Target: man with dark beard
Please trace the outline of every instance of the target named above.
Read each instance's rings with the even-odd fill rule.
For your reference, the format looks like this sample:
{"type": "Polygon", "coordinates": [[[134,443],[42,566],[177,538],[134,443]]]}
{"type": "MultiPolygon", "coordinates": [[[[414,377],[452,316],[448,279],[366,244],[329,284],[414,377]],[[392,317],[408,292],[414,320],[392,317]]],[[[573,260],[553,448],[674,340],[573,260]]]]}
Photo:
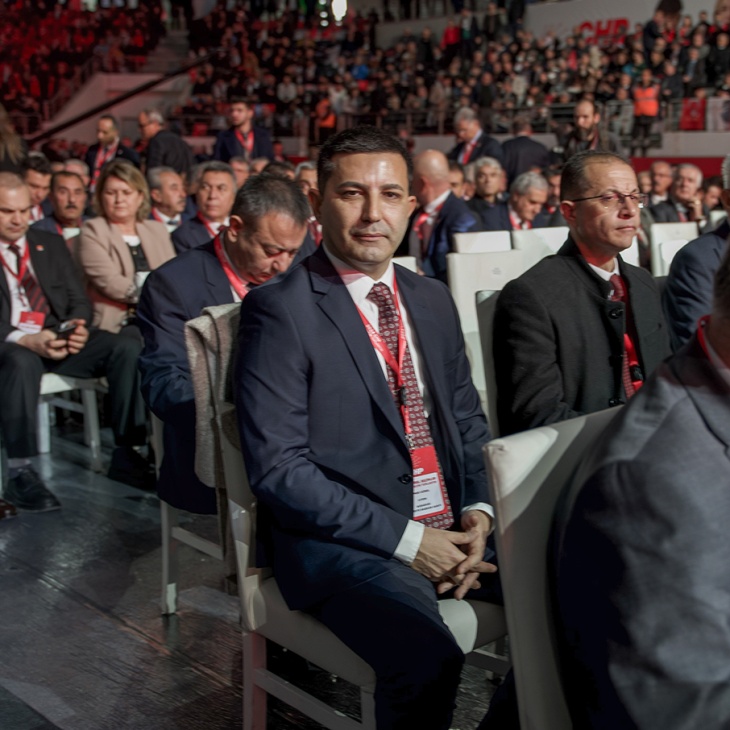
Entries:
{"type": "Polygon", "coordinates": [[[600,127],[601,116],[593,100],[585,99],[576,104],[574,112],[574,128],[568,138],[564,147],[563,159],[566,163],[575,153],[589,150],[615,153],[623,156],[624,152],[618,137],[607,130],[600,127]]]}

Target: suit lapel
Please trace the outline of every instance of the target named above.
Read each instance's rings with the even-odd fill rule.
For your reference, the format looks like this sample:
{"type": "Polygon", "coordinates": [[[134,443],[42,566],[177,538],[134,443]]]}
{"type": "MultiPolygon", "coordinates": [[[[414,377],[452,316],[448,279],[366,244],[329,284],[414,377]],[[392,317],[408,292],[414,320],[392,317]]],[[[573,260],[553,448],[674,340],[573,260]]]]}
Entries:
{"type": "Polygon", "coordinates": [[[402,443],[403,447],[407,449],[402,422],[391,393],[372,345],[351,297],[344,284],[327,258],[325,253],[320,248],[307,260],[312,290],[322,296],[316,303],[338,330],[350,352],[355,365],[372,398],[390,424],[402,443]]]}
{"type": "Polygon", "coordinates": [[[203,268],[205,278],[215,301],[219,304],[233,303],[234,300],[230,285],[224,271],[217,258],[214,249],[212,242],[211,244],[205,244],[201,247],[209,254],[204,258],[203,268]]]}

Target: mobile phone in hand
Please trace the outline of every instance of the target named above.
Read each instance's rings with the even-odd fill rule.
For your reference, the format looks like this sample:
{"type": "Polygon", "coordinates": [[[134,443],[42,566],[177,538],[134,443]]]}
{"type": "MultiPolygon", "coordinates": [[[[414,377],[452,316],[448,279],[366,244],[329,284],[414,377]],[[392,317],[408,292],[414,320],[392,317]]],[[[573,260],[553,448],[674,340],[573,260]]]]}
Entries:
{"type": "Polygon", "coordinates": [[[78,325],[74,322],[66,321],[53,328],[59,339],[67,339],[73,331],[74,332],[78,325]]]}

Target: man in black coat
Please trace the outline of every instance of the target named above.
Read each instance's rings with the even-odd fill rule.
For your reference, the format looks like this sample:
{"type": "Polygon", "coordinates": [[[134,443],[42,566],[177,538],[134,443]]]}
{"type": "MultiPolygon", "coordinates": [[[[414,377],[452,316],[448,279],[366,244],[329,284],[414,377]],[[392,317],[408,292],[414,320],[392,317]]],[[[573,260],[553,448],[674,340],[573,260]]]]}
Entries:
{"type": "Polygon", "coordinates": [[[194,163],[193,153],[190,148],[180,136],[171,131],[164,129],[165,120],[161,112],[155,109],[150,109],[140,112],[138,119],[138,124],[141,136],[147,143],[144,171],[157,167],[165,166],[171,168],[183,176],[188,176],[194,163]]]}
{"type": "Polygon", "coordinates": [[[481,157],[493,157],[502,165],[504,165],[504,156],[501,145],[494,139],[484,132],[477,115],[471,108],[461,107],[454,116],[454,130],[458,140],[457,144],[447,155],[448,159],[455,160],[464,165],[481,157]]]}
{"type": "Polygon", "coordinates": [[[521,174],[530,171],[544,171],[549,164],[550,154],[548,148],[531,138],[532,128],[529,118],[525,116],[517,116],[513,123],[513,130],[514,138],[506,141],[502,144],[504,156],[504,165],[509,185],[521,174]]]}
{"type": "Polygon", "coordinates": [[[629,248],[638,228],[641,196],[634,170],[618,155],[588,151],[574,156],[564,167],[561,183],[561,210],[570,229],[570,238],[557,254],[544,259],[520,277],[508,283],[498,298],[494,322],[494,353],[500,433],[509,434],[614,406],[626,401],[670,351],[668,337],[656,284],[649,273],[621,261],[620,252],[629,248]]]}
{"type": "Polygon", "coordinates": [[[36,439],[36,415],[42,375],[47,372],[82,378],[106,377],[109,383],[112,425],[118,448],[114,452],[108,476],[142,486],[149,470],[133,447],[145,444],[146,434],[144,406],[140,396],[137,360],[142,345],[134,338],[86,328],[93,312],[65,242],[59,235],[29,228],[31,198],[27,187],[19,177],[11,173],[0,173],[0,255],[3,271],[0,282],[0,433],[8,456],[9,476],[3,497],[21,509],[38,512],[58,509],[60,505],[54,495],[49,492],[31,465],[30,458],[38,454],[36,439]],[[68,328],[65,335],[59,334],[58,329],[64,323],[68,328]]]}
{"type": "Polygon", "coordinates": [[[233,99],[230,104],[229,115],[231,127],[219,133],[215,144],[212,158],[227,163],[234,157],[242,157],[249,161],[260,158],[266,158],[270,161],[274,161],[274,151],[269,131],[264,128],[253,125],[254,111],[252,104],[242,99],[233,99]]]}
{"type": "Polygon", "coordinates": [[[114,116],[106,114],[100,117],[97,123],[97,144],[91,145],[86,153],[85,161],[89,168],[90,181],[89,192],[93,193],[101,170],[107,162],[116,159],[126,159],[136,166],[140,167],[140,155],[131,148],[121,144],[118,123],[114,116]]]}

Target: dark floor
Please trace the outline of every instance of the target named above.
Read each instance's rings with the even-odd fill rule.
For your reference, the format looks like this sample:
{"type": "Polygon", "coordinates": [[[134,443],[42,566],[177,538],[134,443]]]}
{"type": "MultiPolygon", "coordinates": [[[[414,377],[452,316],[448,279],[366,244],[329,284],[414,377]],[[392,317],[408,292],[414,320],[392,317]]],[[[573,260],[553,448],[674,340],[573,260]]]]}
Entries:
{"type": "MultiPolygon", "coordinates": [[[[182,546],[179,614],[168,618],[159,615],[161,542],[158,498],[112,481],[83,467],[86,454],[84,448],[54,436],[51,455],[38,457],[35,464],[48,485],[64,503],[61,511],[0,521],[0,730],[23,730],[220,729],[241,727],[241,638],[238,621],[238,600],[224,592],[222,563],[182,546]]],[[[342,710],[357,715],[357,693],[352,687],[316,669],[303,667],[294,657],[276,652],[272,660],[297,683],[338,703],[342,710]]],[[[462,730],[474,729],[485,712],[492,689],[481,670],[466,667],[453,727],[462,730]]],[[[269,702],[269,730],[315,729],[320,727],[276,701],[269,702]]],[[[215,533],[215,518],[197,517],[187,525],[207,536],[215,533]]]]}

